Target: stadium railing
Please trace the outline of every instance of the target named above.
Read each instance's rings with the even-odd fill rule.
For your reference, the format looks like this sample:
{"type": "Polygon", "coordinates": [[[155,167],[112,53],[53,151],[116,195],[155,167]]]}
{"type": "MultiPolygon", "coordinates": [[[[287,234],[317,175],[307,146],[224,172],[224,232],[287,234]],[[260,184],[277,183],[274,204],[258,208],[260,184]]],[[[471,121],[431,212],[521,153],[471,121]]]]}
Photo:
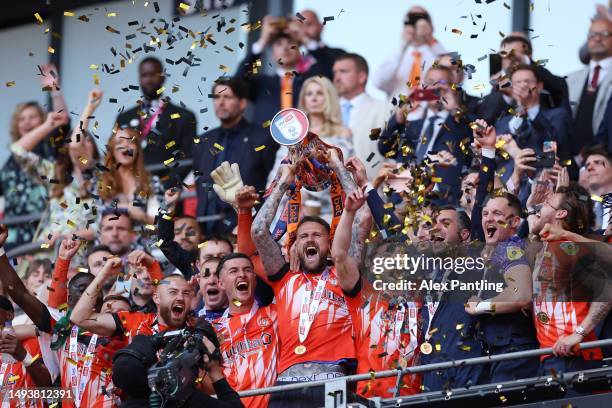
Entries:
{"type": "MultiPolygon", "coordinates": [[[[375,398],[369,400],[361,398],[355,403],[349,403],[348,383],[396,376],[396,391],[401,384],[401,378],[406,375],[466,366],[531,357],[538,357],[552,354],[552,348],[543,348],[517,352],[415,366],[397,370],[389,370],[334,378],[333,380],[321,380],[276,386],[239,392],[240,397],[245,397],[268,394],[273,394],[324,386],[325,408],[366,407],[370,408],[414,406],[434,406],[434,403],[447,407],[454,406],[458,403],[464,406],[463,399],[472,399],[485,401],[485,405],[470,400],[470,408],[481,406],[512,405],[504,402],[511,400],[510,396],[504,398],[504,392],[513,388],[513,393],[523,394],[522,402],[527,403],[542,399],[534,395],[531,401],[527,389],[535,387],[541,382],[543,387],[557,392],[552,392],[548,399],[565,397],[571,379],[576,378],[579,383],[583,383],[587,379],[605,377],[602,390],[612,390],[612,367],[606,367],[574,373],[566,373],[560,376],[551,375],[527,379],[520,379],[499,384],[493,384],[406,396],[383,399],[375,398]],[[487,394],[492,394],[499,404],[492,405],[487,399],[487,394]],[[554,383],[556,388],[549,386],[554,383]]],[[[612,346],[612,339],[605,339],[578,344],[580,350],[612,346]]],[[[608,404],[594,406],[612,406],[612,394],[601,394],[600,400],[608,400],[608,404]]]]}

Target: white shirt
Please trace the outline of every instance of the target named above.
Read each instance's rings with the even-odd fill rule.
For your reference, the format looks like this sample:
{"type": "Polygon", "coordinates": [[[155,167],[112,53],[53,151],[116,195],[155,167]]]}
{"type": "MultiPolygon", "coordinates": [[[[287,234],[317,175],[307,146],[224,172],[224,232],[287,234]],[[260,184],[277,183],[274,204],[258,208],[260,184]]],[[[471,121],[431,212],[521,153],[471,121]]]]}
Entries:
{"type": "Polygon", "coordinates": [[[425,118],[419,140],[419,143],[422,139],[429,124],[430,118],[437,115],[438,117],[433,124],[433,133],[431,138],[428,142],[427,150],[428,152],[432,150],[434,145],[443,123],[445,122],[450,112],[443,110],[436,112],[431,109],[429,109],[425,118]]]}
{"type": "Polygon", "coordinates": [[[348,127],[353,127],[356,119],[356,115],[354,114],[363,102],[365,98],[365,92],[363,92],[349,100],[343,97],[340,98],[340,106],[343,107],[346,102],[351,103],[350,115],[348,127]]]}
{"type": "MultiPolygon", "coordinates": [[[[523,122],[523,116],[513,116],[510,120],[508,124],[511,133],[515,136],[517,131],[523,122]]],[[[538,114],[540,110],[539,104],[533,106],[527,110],[527,115],[529,119],[533,122],[538,114]]]]}
{"type": "Polygon", "coordinates": [[[601,67],[598,79],[598,84],[601,83],[604,78],[609,75],[612,68],[612,55],[600,61],[595,61],[591,59],[589,66],[589,75],[587,81],[588,85],[590,86],[594,73],[595,68],[598,64],[601,67]]]}

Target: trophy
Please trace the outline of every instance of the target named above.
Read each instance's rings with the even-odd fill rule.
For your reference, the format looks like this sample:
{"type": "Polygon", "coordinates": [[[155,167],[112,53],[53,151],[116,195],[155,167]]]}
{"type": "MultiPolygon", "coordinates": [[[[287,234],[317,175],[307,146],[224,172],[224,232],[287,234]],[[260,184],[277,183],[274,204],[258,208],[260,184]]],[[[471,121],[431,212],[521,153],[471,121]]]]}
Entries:
{"type": "Polygon", "coordinates": [[[343,192],[339,179],[320,153],[322,151],[336,150],[340,161],[344,161],[341,149],[323,142],[318,136],[310,132],[308,119],[305,113],[295,108],[290,108],[279,111],[271,121],[270,130],[273,139],[281,145],[287,146],[289,153],[282,163],[298,163],[295,172],[295,184],[289,192],[289,200],[273,233],[274,239],[280,239],[284,233],[288,231],[287,248],[291,246],[294,241],[299,217],[301,198],[300,191],[302,187],[310,191],[321,191],[329,187],[332,205],[332,217],[330,239],[332,239],[343,209],[343,192]]]}

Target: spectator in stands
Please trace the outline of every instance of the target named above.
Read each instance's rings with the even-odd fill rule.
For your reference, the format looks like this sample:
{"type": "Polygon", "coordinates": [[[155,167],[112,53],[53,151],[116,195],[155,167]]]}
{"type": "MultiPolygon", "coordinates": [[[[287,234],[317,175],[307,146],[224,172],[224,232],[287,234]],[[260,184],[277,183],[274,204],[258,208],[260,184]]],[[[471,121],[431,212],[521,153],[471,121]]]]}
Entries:
{"type": "Polygon", "coordinates": [[[87,251],[86,258],[86,263],[89,273],[93,274],[94,276],[98,274],[101,269],[104,265],[107,259],[113,255],[110,248],[105,245],[97,245],[92,247],[87,251]]]}
{"type": "Polygon", "coordinates": [[[455,85],[457,92],[460,106],[469,114],[474,115],[481,101],[481,99],[468,94],[463,87],[464,77],[464,72],[465,68],[459,54],[455,52],[450,53],[445,53],[440,55],[435,63],[441,66],[447,67],[452,72],[452,81],[451,83],[455,85]]]}
{"type": "Polygon", "coordinates": [[[121,258],[125,258],[135,245],[135,241],[137,236],[133,228],[132,220],[127,214],[126,210],[115,209],[117,210],[108,210],[102,213],[102,217],[100,223],[99,240],[100,244],[109,248],[112,254],[121,258]]]}
{"type": "Polygon", "coordinates": [[[143,259],[138,262],[133,261],[129,263],[128,274],[131,278],[128,297],[130,305],[130,311],[148,313],[155,313],[157,309],[155,304],[152,299],[153,295],[153,280],[148,269],[150,263],[155,261],[150,255],[146,254],[151,259],[143,259]]]}
{"type": "Polygon", "coordinates": [[[138,142],[138,130],[131,128],[117,129],[109,139],[107,151],[104,164],[106,169],[101,173],[98,188],[98,193],[105,206],[111,208],[127,208],[128,214],[135,224],[153,224],[163,193],[163,187],[158,177],[148,172],[145,168],[145,155],[138,142]]]}
{"type": "MultiPolygon", "coordinates": [[[[309,131],[317,135],[323,142],[341,149],[345,160],[354,155],[351,131],[342,124],[338,95],[333,85],[326,77],[312,77],[305,81],[300,93],[298,108],[307,114],[309,122],[309,131]]],[[[328,189],[323,191],[313,192],[302,189],[302,200],[307,207],[313,207],[308,211],[315,211],[314,206],[318,207],[319,215],[326,219],[331,220],[332,210],[330,196],[328,189]]],[[[289,151],[286,146],[281,146],[276,153],[275,165],[269,175],[268,183],[272,182],[281,165],[281,161],[287,157],[289,151]]]]}
{"type": "Polygon", "coordinates": [[[493,123],[507,113],[509,109],[516,107],[517,103],[512,92],[510,77],[516,66],[525,65],[533,67],[542,82],[542,90],[539,97],[539,103],[544,109],[563,108],[569,111],[568,98],[568,90],[564,79],[554,75],[542,65],[535,62],[532,57],[533,53],[532,43],[523,32],[514,32],[502,39],[500,46],[501,71],[490,73],[492,82],[494,86],[490,94],[484,97],[476,112],[477,117],[483,119],[489,123],[493,123]]]}
{"type": "Polygon", "coordinates": [[[313,64],[319,63],[323,72],[321,74],[330,79],[333,78],[332,65],[339,56],[345,53],[344,49],[328,47],[322,40],[322,34],[324,27],[318,16],[313,10],[305,9],[300,12],[301,17],[294,18],[288,24],[287,30],[295,41],[306,49],[296,68],[297,73],[305,73],[313,64]]]}
{"type": "Polygon", "coordinates": [[[452,73],[448,68],[438,65],[428,69],[424,82],[427,87],[433,89],[437,92],[436,99],[425,102],[416,101],[412,100],[419,86],[412,89],[410,99],[393,115],[378,141],[379,151],[386,157],[391,158],[403,163],[410,163],[413,159],[418,166],[427,158],[428,154],[449,151],[455,159],[454,165],[446,166],[435,166],[436,177],[440,178],[437,187],[444,199],[453,202],[458,202],[460,189],[460,173],[466,158],[461,146],[471,140],[472,132],[464,115],[455,116],[460,107],[457,93],[451,89],[452,73]]]}
{"type": "MultiPolygon", "coordinates": [[[[48,132],[29,132],[11,145],[11,151],[24,170],[48,189],[50,198],[46,216],[42,221],[38,239],[44,239],[47,246],[52,247],[59,238],[75,235],[87,241],[93,240],[97,229],[96,208],[93,193],[95,186],[95,165],[99,162],[100,156],[92,136],[78,128],[74,128],[70,139],[63,138],[58,145],[58,155],[54,162],[37,155],[33,150],[48,134],[48,132]]],[[[87,105],[81,115],[80,121],[83,129],[87,129],[87,124],[90,119],[90,113],[99,105],[101,94],[92,91],[89,95],[87,105]]],[[[66,112],[51,116],[47,124],[52,126],[57,121],[64,125],[69,120],[66,112]]]]}
{"type": "Polygon", "coordinates": [[[600,125],[597,133],[594,138],[594,144],[600,144],[604,146],[607,150],[607,151],[612,153],[612,94],[608,101],[605,113],[600,125]]]}
{"type": "MultiPolygon", "coordinates": [[[[194,158],[194,169],[201,175],[197,180],[198,216],[207,216],[218,215],[220,219],[204,222],[204,235],[231,232],[237,222],[234,210],[213,192],[211,183],[207,182],[212,172],[224,162],[235,163],[239,166],[238,174],[227,173],[225,182],[232,182],[233,178],[242,176],[245,182],[261,191],[265,189],[267,175],[272,167],[277,145],[266,130],[262,128],[261,123],[251,123],[244,118],[244,112],[247,106],[247,89],[243,81],[238,78],[221,78],[213,85],[212,92],[214,96],[213,102],[216,116],[221,121],[221,126],[211,130],[200,137],[200,141],[196,146],[196,154],[194,158]]],[[[265,104],[265,101],[259,101],[257,105],[265,104]]]]}
{"type": "MultiPolygon", "coordinates": [[[[594,146],[583,151],[583,156],[585,160],[585,166],[587,175],[588,189],[589,193],[595,197],[608,197],[612,192],[612,156],[601,146],[594,146]]],[[[596,230],[606,230],[612,220],[610,208],[605,208],[603,204],[603,198],[600,200],[595,200],[594,205],[595,219],[594,226],[596,230]]]]}
{"type": "Polygon", "coordinates": [[[270,16],[265,16],[262,23],[261,35],[258,41],[253,44],[244,60],[240,63],[236,76],[247,81],[249,92],[249,98],[253,105],[253,111],[251,118],[255,125],[260,126],[265,122],[272,119],[279,110],[296,106],[303,82],[310,77],[325,74],[325,66],[329,68],[334,62],[325,60],[325,55],[317,55],[314,50],[310,53],[316,56],[318,61],[310,66],[305,72],[297,72],[298,66],[302,58],[299,49],[299,45],[294,36],[289,33],[287,22],[284,18],[277,18],[270,16]],[[274,70],[274,74],[266,74],[261,62],[262,54],[267,47],[271,47],[274,70]]]}
{"type": "MultiPolygon", "coordinates": [[[[496,131],[500,134],[511,134],[518,147],[522,149],[532,149],[532,158],[543,154],[544,142],[551,141],[556,143],[555,153],[562,162],[571,159],[571,153],[568,147],[570,120],[567,110],[563,108],[544,109],[539,102],[543,84],[537,70],[528,65],[517,65],[511,74],[513,99],[518,103],[515,109],[516,114],[508,114],[501,118],[495,125],[496,131]]],[[[513,173],[515,160],[507,160],[498,166],[502,175],[502,180],[507,181],[513,173]]],[[[516,185],[514,190],[518,192],[519,197],[523,203],[529,194],[529,189],[524,180],[520,180],[522,188],[516,185]]]]}
{"type": "Polygon", "coordinates": [[[122,311],[130,311],[130,304],[128,299],[123,296],[117,295],[108,295],[104,298],[101,310],[102,313],[118,313],[122,311]]]}
{"type": "Polygon", "coordinates": [[[371,139],[370,135],[374,130],[383,128],[389,116],[391,106],[370,96],[365,90],[369,73],[368,63],[361,55],[349,53],[338,57],[333,67],[333,82],[340,98],[340,104],[343,125],[351,130],[355,154],[366,166],[368,177],[373,178],[385,160],[378,152],[376,141],[371,139]]]}
{"type": "Polygon", "coordinates": [[[445,52],[444,48],[433,36],[433,25],[429,13],[423,8],[419,6],[414,6],[408,12],[404,20],[404,28],[402,32],[401,47],[386,58],[373,76],[373,81],[375,86],[386,93],[388,98],[396,97],[400,94],[407,94],[410,88],[419,86],[424,74],[435,61],[437,57],[445,52]],[[406,86],[409,82],[410,87],[406,86]]]}
{"type": "Polygon", "coordinates": [[[575,130],[570,141],[572,152],[578,165],[582,165],[585,161],[579,155],[583,148],[590,146],[603,120],[607,102],[612,97],[612,21],[598,17],[593,20],[589,28],[587,45],[591,60],[588,66],[567,76],[570,102],[572,109],[575,130]]]}
{"type": "Polygon", "coordinates": [[[48,281],[51,277],[52,267],[52,262],[48,259],[35,259],[30,262],[27,270],[23,280],[27,290],[31,293],[35,295],[38,289],[48,281]]]}
{"type": "MultiPolygon", "coordinates": [[[[164,84],[166,76],[162,62],[157,58],[148,56],[139,63],[139,76],[140,86],[143,98],[137,102],[137,106],[121,113],[116,121],[120,128],[128,128],[138,129],[139,133],[135,138],[134,142],[138,144],[144,153],[144,165],[161,165],[172,159],[173,163],[168,163],[168,167],[172,168],[177,161],[184,158],[188,159],[192,157],[194,139],[196,135],[196,120],[194,114],[183,106],[178,106],[172,103],[169,97],[164,97],[164,84]]],[[[171,172],[172,176],[177,176],[182,180],[188,173],[188,167],[183,167],[171,172]]],[[[159,175],[167,174],[164,169],[154,172],[159,175]]]]}
{"type": "MultiPolygon", "coordinates": [[[[18,104],[11,118],[10,130],[11,142],[15,142],[25,135],[34,132],[47,135],[33,148],[33,152],[44,159],[53,159],[56,153],[50,141],[69,132],[69,124],[67,120],[67,108],[63,97],[59,89],[59,79],[56,68],[52,65],[42,65],[43,76],[41,80],[43,88],[51,90],[52,100],[52,111],[47,116],[38,102],[29,102],[18,104]]],[[[45,209],[45,201],[48,197],[46,188],[22,169],[15,157],[12,153],[0,170],[0,194],[4,199],[4,208],[3,213],[5,218],[18,216],[42,214],[45,209]]],[[[38,222],[24,222],[11,228],[6,245],[8,249],[33,241],[38,222]]]]}

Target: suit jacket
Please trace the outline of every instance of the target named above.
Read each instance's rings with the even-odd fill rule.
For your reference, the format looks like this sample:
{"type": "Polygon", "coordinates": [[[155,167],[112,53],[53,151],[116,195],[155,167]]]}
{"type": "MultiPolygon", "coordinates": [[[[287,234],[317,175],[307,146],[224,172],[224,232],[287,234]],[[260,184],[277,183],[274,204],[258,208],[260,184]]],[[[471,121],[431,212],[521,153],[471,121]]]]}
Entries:
{"type": "Polygon", "coordinates": [[[309,54],[314,57],[318,64],[323,75],[329,79],[333,81],[333,65],[336,59],[341,55],[346,53],[345,49],[328,47],[327,45],[323,45],[323,46],[313,50],[309,50],[309,54]]]}
{"type": "MultiPolygon", "coordinates": [[[[600,125],[603,120],[606,109],[607,102],[612,94],[612,75],[610,74],[601,80],[598,86],[598,90],[594,108],[592,124],[593,128],[593,135],[597,134],[600,125]]],[[[574,118],[589,74],[589,67],[584,68],[571,74],[566,79],[569,91],[570,104],[572,111],[572,115],[574,118]]]]}
{"type": "MultiPolygon", "coordinates": [[[[236,76],[241,78],[247,82],[249,89],[249,98],[252,103],[252,112],[250,112],[248,119],[255,124],[260,126],[265,122],[272,119],[275,114],[280,110],[281,78],[278,74],[252,73],[252,65],[259,59],[263,58],[262,54],[249,53],[240,64],[236,76]]],[[[302,74],[294,75],[293,79],[292,88],[293,106],[296,107],[298,103],[299,95],[303,82],[308,78],[312,76],[321,75],[325,74],[325,67],[330,65],[325,58],[330,56],[326,53],[316,53],[316,50],[313,54],[317,60],[306,72],[302,74]]]]}
{"type": "Polygon", "coordinates": [[[256,190],[261,191],[265,189],[267,176],[273,165],[276,151],[279,146],[262,127],[242,119],[234,128],[228,130],[228,136],[227,143],[223,143],[223,128],[214,128],[200,137],[200,143],[196,145],[194,160],[194,169],[199,177],[196,182],[198,202],[197,215],[201,216],[217,214],[222,214],[222,221],[209,222],[205,224],[205,230],[208,234],[213,233],[230,233],[237,223],[236,215],[232,207],[219,199],[212,189],[212,181],[209,174],[223,161],[239,164],[241,176],[245,185],[255,186],[256,190]],[[212,206],[214,213],[208,214],[211,210],[209,204],[209,200],[214,200],[212,206]],[[220,145],[224,148],[221,152],[214,144],[220,145]],[[262,150],[254,150],[262,146],[266,147],[262,150]]]}
{"type": "Polygon", "coordinates": [[[612,153],[612,96],[608,101],[604,116],[598,131],[595,135],[595,143],[604,145],[608,151],[612,153]]]}
{"type": "MultiPolygon", "coordinates": [[[[173,157],[177,160],[184,158],[188,159],[192,158],[193,147],[196,134],[196,119],[194,114],[188,110],[168,102],[157,120],[155,125],[143,140],[145,165],[160,164],[173,157]],[[166,145],[174,140],[175,145],[167,150],[166,145]],[[180,115],[175,120],[170,117],[176,114],[180,115]]],[[[141,129],[141,122],[139,112],[143,111],[140,105],[118,114],[117,121],[120,127],[129,126],[141,129]]],[[[183,179],[189,171],[189,167],[183,167],[170,172],[171,177],[175,175],[183,179]]],[[[154,172],[159,175],[169,174],[165,171],[154,172]]]]}
{"type": "MultiPolygon", "coordinates": [[[[471,142],[472,132],[467,118],[462,117],[458,123],[450,114],[439,130],[431,151],[436,152],[443,150],[449,151],[457,160],[457,165],[444,168],[436,166],[436,177],[443,179],[438,184],[443,197],[446,196],[448,202],[453,203],[457,202],[460,196],[461,173],[463,166],[468,164],[469,159],[461,149],[460,142],[465,141],[464,146],[469,146],[471,142]]],[[[417,151],[417,144],[423,142],[421,135],[425,121],[426,111],[421,119],[407,122],[403,125],[399,125],[395,119],[395,115],[392,115],[387,127],[382,133],[378,143],[379,151],[383,156],[393,158],[400,162],[406,162],[414,160],[414,156],[401,154],[403,145],[407,145],[417,151]],[[392,150],[396,152],[391,156],[386,156],[392,150]]]]}
{"type": "MultiPolygon", "coordinates": [[[[530,148],[534,150],[537,154],[541,154],[544,141],[557,141],[557,154],[561,161],[564,162],[572,157],[569,140],[570,119],[567,110],[563,108],[545,109],[540,108],[540,110],[532,122],[532,126],[526,138],[520,137],[513,135],[518,144],[521,149],[530,148]]],[[[508,180],[512,174],[514,166],[512,159],[498,161],[497,167],[501,173],[501,177],[504,182],[508,180]]],[[[510,133],[509,124],[514,115],[506,115],[497,121],[495,127],[498,134],[510,133]]]]}
{"type": "Polygon", "coordinates": [[[364,99],[355,111],[351,112],[352,124],[350,128],[356,156],[365,164],[367,174],[369,179],[373,179],[384,161],[384,157],[378,152],[377,142],[370,139],[370,134],[372,129],[379,128],[383,129],[390,113],[391,106],[384,102],[374,98],[367,94],[364,94],[364,99]],[[367,163],[367,159],[374,152],[374,157],[367,163]]]}

